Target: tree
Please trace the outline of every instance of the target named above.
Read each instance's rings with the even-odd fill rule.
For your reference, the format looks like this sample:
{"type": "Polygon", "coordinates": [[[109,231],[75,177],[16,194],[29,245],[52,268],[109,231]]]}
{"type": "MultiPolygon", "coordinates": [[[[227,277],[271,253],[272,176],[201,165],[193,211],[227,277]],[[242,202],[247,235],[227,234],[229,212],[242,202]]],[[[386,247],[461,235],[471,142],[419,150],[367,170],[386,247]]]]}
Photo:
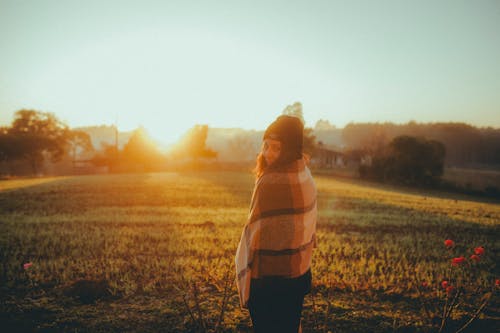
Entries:
{"type": "MultiPolygon", "coordinates": [[[[316,146],[316,138],[313,133],[313,129],[304,127],[303,138],[303,151],[307,154],[311,155],[314,153],[316,146]]],[[[296,117],[300,119],[303,125],[305,125],[305,121],[304,121],[302,104],[300,102],[296,102],[291,105],[287,105],[283,111],[282,114],[296,117]]]]}
{"type": "Polygon", "coordinates": [[[394,138],[386,148],[378,155],[373,158],[373,162],[371,166],[364,166],[360,167],[360,175],[363,177],[398,183],[416,185],[432,185],[436,183],[443,174],[443,169],[445,153],[445,147],[441,142],[403,135],[394,138]]]}
{"type": "Polygon", "coordinates": [[[445,153],[445,149],[443,144],[437,141],[407,136],[400,136],[393,139],[389,146],[392,165],[389,165],[389,170],[392,178],[400,182],[406,182],[412,184],[428,183],[432,182],[443,174],[443,165],[445,153]]]}
{"type": "Polygon", "coordinates": [[[394,125],[389,123],[377,123],[373,124],[369,123],[348,123],[342,131],[342,138],[346,145],[349,149],[364,150],[372,154],[379,154],[395,135],[389,135],[389,133],[394,131],[393,129],[394,125]]]}
{"type": "Polygon", "coordinates": [[[162,159],[162,155],[159,151],[157,146],[149,136],[144,128],[141,127],[133,132],[129,140],[123,149],[123,158],[127,164],[132,164],[141,165],[147,170],[152,170],[154,164],[159,163],[162,159]]]}
{"type": "Polygon", "coordinates": [[[328,121],[330,120],[319,119],[316,123],[314,129],[316,131],[325,131],[334,130],[336,129],[335,125],[333,125],[328,121]]]}
{"type": "Polygon", "coordinates": [[[50,158],[52,162],[57,162],[64,154],[67,143],[69,131],[67,126],[56,118],[53,114],[31,110],[24,109],[16,112],[12,125],[7,131],[6,136],[1,136],[7,143],[11,141],[15,142],[15,150],[5,148],[5,144],[0,144],[3,148],[2,155],[10,159],[15,159],[22,158],[29,162],[33,173],[36,174],[39,166],[43,161],[46,155],[50,158]]]}
{"type": "Polygon", "coordinates": [[[5,161],[18,158],[21,156],[17,148],[18,144],[16,141],[16,135],[12,134],[9,127],[0,127],[0,160],[5,161]]]}
{"type": "Polygon", "coordinates": [[[303,137],[303,151],[310,156],[314,154],[316,147],[317,144],[315,135],[313,133],[313,129],[311,128],[304,128],[303,137]]]}
{"type": "Polygon", "coordinates": [[[424,137],[441,142],[446,148],[446,156],[445,161],[446,165],[463,166],[467,167],[482,164],[497,168],[500,163],[500,129],[491,128],[477,128],[467,124],[450,122],[446,123],[419,123],[411,121],[406,124],[382,123],[351,123],[344,127],[342,131],[342,138],[345,145],[351,149],[363,149],[372,154],[378,154],[380,147],[384,147],[393,139],[398,136],[405,135],[416,137],[424,137]]]}
{"type": "Polygon", "coordinates": [[[294,116],[298,118],[302,121],[303,124],[305,124],[304,118],[303,117],[302,104],[299,102],[295,102],[294,104],[286,106],[282,113],[284,115],[294,116]]]}
{"type": "Polygon", "coordinates": [[[200,158],[214,158],[217,156],[217,152],[213,151],[213,150],[206,147],[206,141],[208,134],[208,125],[195,125],[194,127],[188,130],[186,134],[182,137],[180,141],[174,149],[174,156],[192,158],[190,159],[196,160],[200,158]]]}
{"type": "Polygon", "coordinates": [[[89,153],[94,151],[94,148],[92,144],[91,139],[88,133],[81,131],[76,131],[72,130],[67,133],[67,141],[73,162],[76,160],[77,154],[84,153],[89,153]]]}
{"type": "Polygon", "coordinates": [[[97,153],[96,153],[92,159],[92,164],[99,167],[104,167],[104,166],[108,167],[110,171],[114,171],[116,168],[119,162],[120,153],[117,147],[113,144],[109,144],[105,142],[101,142],[101,147],[97,153]]]}

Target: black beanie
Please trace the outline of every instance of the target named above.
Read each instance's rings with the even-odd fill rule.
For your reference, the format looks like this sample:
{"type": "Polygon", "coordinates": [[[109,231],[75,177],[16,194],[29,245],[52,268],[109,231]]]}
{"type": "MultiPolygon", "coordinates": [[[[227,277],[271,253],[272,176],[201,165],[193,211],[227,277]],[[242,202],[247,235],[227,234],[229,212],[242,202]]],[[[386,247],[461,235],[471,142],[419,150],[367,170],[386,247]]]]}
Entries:
{"type": "Polygon", "coordinates": [[[282,154],[286,159],[290,159],[291,161],[302,158],[303,138],[303,131],[304,127],[301,120],[297,117],[285,115],[280,115],[274,122],[269,125],[264,134],[263,139],[272,139],[280,141],[282,145],[282,154]]]}

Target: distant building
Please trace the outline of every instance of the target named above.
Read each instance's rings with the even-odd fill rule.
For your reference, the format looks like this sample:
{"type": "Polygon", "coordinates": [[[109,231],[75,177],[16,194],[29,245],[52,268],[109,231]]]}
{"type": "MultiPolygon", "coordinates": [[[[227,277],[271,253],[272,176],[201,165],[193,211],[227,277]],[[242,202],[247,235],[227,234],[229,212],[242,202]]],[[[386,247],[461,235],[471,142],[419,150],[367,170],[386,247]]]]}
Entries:
{"type": "Polygon", "coordinates": [[[329,169],[336,168],[344,168],[346,165],[346,159],[345,154],[333,148],[328,147],[321,142],[319,142],[317,147],[311,159],[311,166],[317,168],[329,169]]]}
{"type": "Polygon", "coordinates": [[[109,167],[107,166],[96,166],[91,159],[86,159],[88,160],[73,160],[72,163],[72,168],[73,174],[96,174],[109,173],[109,167]]]}
{"type": "Polygon", "coordinates": [[[373,160],[372,155],[368,154],[364,154],[366,155],[361,156],[360,163],[362,165],[371,166],[373,160]]]}

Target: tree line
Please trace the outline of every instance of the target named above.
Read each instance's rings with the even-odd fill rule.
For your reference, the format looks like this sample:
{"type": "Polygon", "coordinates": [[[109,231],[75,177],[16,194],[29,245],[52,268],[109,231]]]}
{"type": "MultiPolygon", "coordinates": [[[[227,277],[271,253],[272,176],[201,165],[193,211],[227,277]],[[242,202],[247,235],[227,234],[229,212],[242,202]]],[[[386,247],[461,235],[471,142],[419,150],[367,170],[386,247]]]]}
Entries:
{"type": "Polygon", "coordinates": [[[56,118],[54,114],[32,110],[20,110],[15,113],[11,126],[0,127],[0,161],[4,164],[13,161],[23,161],[29,165],[33,174],[37,174],[41,166],[45,159],[49,159],[53,162],[57,162],[65,155],[73,155],[73,158],[79,151],[89,151],[93,150],[90,138],[86,133],[79,131],[72,130],[65,124],[56,118]]]}
{"type": "Polygon", "coordinates": [[[395,138],[403,135],[423,138],[440,142],[444,145],[446,152],[444,162],[446,166],[459,166],[463,167],[480,165],[487,166],[500,166],[500,130],[491,127],[479,128],[463,123],[418,123],[413,121],[406,124],[382,123],[349,123],[342,131],[342,138],[345,148],[362,150],[375,155],[380,152],[395,138]]]}
{"type": "Polygon", "coordinates": [[[25,173],[18,166],[29,166],[32,175],[38,175],[45,162],[57,163],[64,159],[72,164],[84,162],[88,165],[99,167],[107,167],[109,171],[160,171],[164,169],[168,161],[174,160],[188,162],[204,159],[212,159],[218,156],[216,152],[206,147],[206,140],[208,132],[208,125],[196,125],[187,131],[174,148],[168,152],[162,152],[148,134],[145,128],[139,128],[134,131],[125,145],[121,149],[118,144],[102,143],[100,148],[95,148],[88,133],[70,128],[51,113],[25,109],[15,112],[11,125],[0,127],[0,173],[16,175],[25,173]]]}
{"type": "Polygon", "coordinates": [[[373,180],[415,186],[424,186],[481,195],[496,197],[500,196],[500,189],[497,183],[490,178],[481,180],[479,175],[472,181],[484,184],[479,187],[470,183],[471,178],[465,184],[443,178],[445,168],[451,168],[498,170],[500,166],[500,130],[491,127],[479,128],[463,123],[434,123],[420,124],[413,121],[406,124],[399,125],[391,123],[368,123],[348,124],[342,131],[342,137],[346,156],[368,156],[370,161],[359,166],[359,177],[373,180]]]}
{"type": "MultiPolygon", "coordinates": [[[[174,148],[168,152],[161,151],[144,128],[135,129],[122,148],[116,143],[102,143],[100,148],[93,147],[90,136],[84,131],[71,129],[52,114],[33,110],[21,110],[16,112],[11,126],[0,127],[0,172],[11,174],[19,174],[17,166],[20,162],[28,166],[33,174],[38,174],[45,161],[55,162],[65,159],[71,162],[83,161],[96,167],[107,167],[108,171],[162,171],[174,162],[189,163],[194,164],[216,159],[219,154],[212,148],[206,147],[209,129],[207,125],[196,125],[188,130],[174,148]]],[[[343,151],[347,157],[359,160],[368,154],[372,159],[371,165],[360,166],[360,176],[377,180],[411,184],[435,184],[442,174],[445,166],[500,165],[500,129],[486,128],[478,128],[462,123],[438,123],[424,124],[411,122],[400,125],[389,123],[367,123],[349,124],[341,130],[343,151]]],[[[314,157],[317,140],[314,134],[320,134],[327,138],[330,131],[334,131],[335,137],[339,136],[339,130],[325,121],[320,121],[321,132],[316,128],[304,128],[304,149],[314,157]]],[[[234,155],[236,150],[245,150],[244,158],[248,163],[258,151],[258,143],[253,142],[253,136],[260,134],[254,131],[251,138],[244,140],[236,140],[243,134],[239,133],[226,144],[231,146],[228,152],[234,155]]],[[[298,102],[286,107],[283,113],[297,116],[303,120],[302,105],[298,102]]],[[[119,131],[115,127],[117,139],[119,131]]]]}

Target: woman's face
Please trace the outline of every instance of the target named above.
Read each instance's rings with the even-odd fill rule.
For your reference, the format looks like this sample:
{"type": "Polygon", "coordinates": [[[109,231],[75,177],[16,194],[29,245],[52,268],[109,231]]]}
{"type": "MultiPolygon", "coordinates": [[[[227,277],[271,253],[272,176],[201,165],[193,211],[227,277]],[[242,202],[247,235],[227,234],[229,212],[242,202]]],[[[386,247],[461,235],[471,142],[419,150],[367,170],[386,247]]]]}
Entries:
{"type": "Polygon", "coordinates": [[[265,159],[268,166],[273,164],[279,157],[281,152],[281,142],[277,140],[271,139],[265,139],[263,144],[262,153],[265,159]]]}

